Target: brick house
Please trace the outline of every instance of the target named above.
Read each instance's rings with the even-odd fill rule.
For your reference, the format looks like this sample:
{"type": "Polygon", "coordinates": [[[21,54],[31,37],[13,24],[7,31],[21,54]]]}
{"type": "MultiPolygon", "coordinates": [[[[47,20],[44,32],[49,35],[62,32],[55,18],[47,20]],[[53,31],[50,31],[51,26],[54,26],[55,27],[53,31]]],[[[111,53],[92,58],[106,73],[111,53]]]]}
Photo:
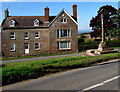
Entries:
{"type": "Polygon", "coordinates": [[[69,15],[64,9],[59,12],[57,16],[49,16],[49,9],[48,7],[44,8],[44,16],[9,16],[9,12],[7,8],[5,11],[5,18],[2,23],[1,28],[2,26],[1,34],[2,38],[1,39],[1,43],[2,53],[3,57],[7,58],[14,57],[18,57],[30,55],[34,55],[49,54],[61,53],[72,52],[77,52],[78,48],[78,42],[77,38],[78,32],[77,13],[77,5],[74,5],[72,6],[73,10],[73,16],[69,15]]]}

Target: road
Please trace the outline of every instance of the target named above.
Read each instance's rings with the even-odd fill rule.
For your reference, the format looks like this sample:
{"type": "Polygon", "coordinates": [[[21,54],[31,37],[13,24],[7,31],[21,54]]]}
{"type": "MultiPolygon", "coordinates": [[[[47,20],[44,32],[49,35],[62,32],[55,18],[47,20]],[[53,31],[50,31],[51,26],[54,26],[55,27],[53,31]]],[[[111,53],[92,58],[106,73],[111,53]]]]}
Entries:
{"type": "MultiPolygon", "coordinates": [[[[37,79],[33,79],[31,80],[18,83],[3,87],[3,90],[26,90],[31,91],[29,90],[76,90],[73,92],[82,92],[86,90],[114,90],[118,90],[118,79],[120,76],[118,72],[118,64],[120,64],[120,60],[115,60],[117,61],[101,64],[90,67],[75,69],[68,71],[60,73],[52,74],[48,76],[42,77],[37,79]]],[[[38,91],[41,92],[45,92],[43,91],[38,91]]],[[[56,91],[52,91],[54,92],[56,91]]],[[[108,91],[104,91],[106,92],[108,91]]]]}
{"type": "Polygon", "coordinates": [[[72,56],[83,55],[85,53],[74,53],[76,54],[71,54],[61,55],[49,56],[38,57],[32,58],[20,59],[12,60],[0,61],[0,63],[5,63],[18,62],[25,61],[36,60],[45,59],[54,58],[65,57],[72,56]]]}

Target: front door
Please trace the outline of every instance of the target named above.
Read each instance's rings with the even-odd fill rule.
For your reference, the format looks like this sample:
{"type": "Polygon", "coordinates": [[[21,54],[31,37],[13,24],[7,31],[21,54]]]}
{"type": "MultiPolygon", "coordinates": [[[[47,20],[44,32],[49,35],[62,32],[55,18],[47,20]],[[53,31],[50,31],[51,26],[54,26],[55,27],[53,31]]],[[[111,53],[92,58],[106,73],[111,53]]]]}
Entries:
{"type": "Polygon", "coordinates": [[[24,50],[25,54],[28,54],[29,52],[29,45],[30,44],[26,43],[24,45],[24,50]]]}

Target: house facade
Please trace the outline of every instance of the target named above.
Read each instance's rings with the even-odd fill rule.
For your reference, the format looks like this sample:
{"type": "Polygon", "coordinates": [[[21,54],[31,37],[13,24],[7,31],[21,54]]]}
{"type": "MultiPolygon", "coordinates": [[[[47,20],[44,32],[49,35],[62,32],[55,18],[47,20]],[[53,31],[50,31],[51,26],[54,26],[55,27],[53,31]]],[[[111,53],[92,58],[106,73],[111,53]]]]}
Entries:
{"type": "Polygon", "coordinates": [[[32,55],[33,56],[45,54],[65,53],[68,52],[77,52],[78,50],[78,42],[77,38],[78,32],[77,13],[77,5],[73,5],[72,7],[73,11],[73,15],[72,16],[68,13],[64,9],[59,12],[57,16],[49,16],[49,9],[48,7],[44,8],[44,16],[9,16],[9,13],[8,8],[5,12],[5,18],[2,23],[1,38],[1,42],[2,56],[6,58],[15,57],[28,56],[32,55]]]}

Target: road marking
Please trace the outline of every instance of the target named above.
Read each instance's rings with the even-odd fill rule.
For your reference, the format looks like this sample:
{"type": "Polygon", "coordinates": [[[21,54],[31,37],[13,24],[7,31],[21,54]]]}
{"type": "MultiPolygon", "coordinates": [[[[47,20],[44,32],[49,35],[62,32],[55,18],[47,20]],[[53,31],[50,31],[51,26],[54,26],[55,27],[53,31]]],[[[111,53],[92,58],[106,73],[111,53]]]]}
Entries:
{"type": "Polygon", "coordinates": [[[117,77],[114,77],[105,81],[102,82],[98,84],[96,84],[87,88],[83,89],[83,91],[89,90],[100,86],[104,85],[104,84],[114,80],[119,78],[120,76],[115,76],[117,77]]]}

